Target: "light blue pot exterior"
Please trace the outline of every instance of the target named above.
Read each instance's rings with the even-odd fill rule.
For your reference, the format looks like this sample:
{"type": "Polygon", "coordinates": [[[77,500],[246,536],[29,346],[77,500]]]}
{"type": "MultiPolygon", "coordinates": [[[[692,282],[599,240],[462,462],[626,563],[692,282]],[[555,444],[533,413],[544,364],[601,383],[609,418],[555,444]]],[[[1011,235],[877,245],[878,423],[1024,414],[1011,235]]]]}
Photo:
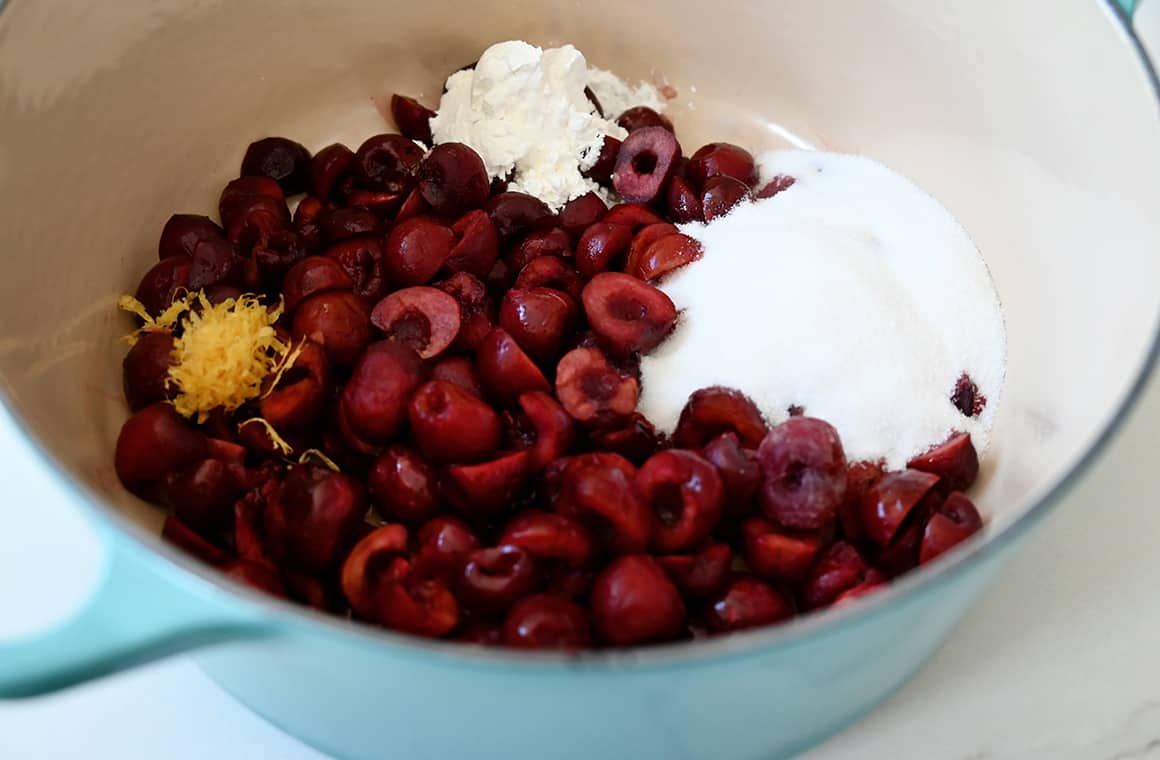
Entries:
{"type": "Polygon", "coordinates": [[[911,677],[943,641],[996,574],[1005,557],[997,555],[933,590],[897,601],[881,614],[782,647],[691,663],[623,670],[564,663],[549,667],[482,666],[465,670],[462,664],[412,656],[380,646],[358,651],[329,636],[294,635],[258,644],[203,651],[196,658],[213,679],[262,716],[336,756],[363,759],[391,757],[431,760],[447,758],[554,758],[560,760],[638,760],[642,758],[747,760],[789,758],[860,718],[911,677]]]}
{"type": "MultiPolygon", "coordinates": [[[[75,503],[87,506],[108,552],[103,585],[79,614],[52,633],[0,646],[0,698],[22,698],[46,693],[176,653],[190,652],[212,678],[260,715],[306,741],[342,758],[552,758],[563,760],[713,757],[719,760],[771,760],[790,757],[860,718],[912,676],[940,645],[989,584],[1020,541],[1088,466],[1131,406],[1157,358],[1155,346],[1127,403],[1080,466],[1037,506],[994,539],[968,542],[935,568],[822,616],[806,616],[777,629],[741,634],[691,649],[676,645],[616,654],[601,653],[574,657],[479,653],[461,645],[423,641],[368,629],[279,602],[235,586],[230,590],[197,563],[161,556],[115,523],[76,489],[75,503]]],[[[1136,2],[1120,1],[1126,22],[1136,2]]]]}

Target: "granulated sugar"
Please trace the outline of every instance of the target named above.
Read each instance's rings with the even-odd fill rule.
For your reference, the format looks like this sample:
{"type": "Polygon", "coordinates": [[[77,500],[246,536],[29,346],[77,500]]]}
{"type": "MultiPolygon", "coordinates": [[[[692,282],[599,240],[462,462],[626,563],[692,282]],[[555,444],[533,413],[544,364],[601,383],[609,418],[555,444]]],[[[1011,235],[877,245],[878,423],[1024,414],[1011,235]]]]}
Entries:
{"type": "Polygon", "coordinates": [[[703,242],[704,258],[671,275],[661,286],[684,313],[673,335],[642,360],[641,411],[660,428],[671,433],[689,394],[702,387],[721,384],[749,393],[773,424],[787,418],[790,405],[803,407],[806,414],[830,421],[840,432],[849,461],[883,459],[893,469],[957,431],[969,432],[980,451],[986,446],[1004,380],[1006,340],[1000,304],[986,265],[964,230],[944,207],[908,180],[866,158],[806,151],[772,151],[758,158],[763,181],[781,173],[796,178],[795,184],[772,198],[741,206],[709,224],[686,224],[681,230],[703,242]],[[965,371],[989,402],[976,418],[967,418],[949,401],[957,380],[965,371]]]}

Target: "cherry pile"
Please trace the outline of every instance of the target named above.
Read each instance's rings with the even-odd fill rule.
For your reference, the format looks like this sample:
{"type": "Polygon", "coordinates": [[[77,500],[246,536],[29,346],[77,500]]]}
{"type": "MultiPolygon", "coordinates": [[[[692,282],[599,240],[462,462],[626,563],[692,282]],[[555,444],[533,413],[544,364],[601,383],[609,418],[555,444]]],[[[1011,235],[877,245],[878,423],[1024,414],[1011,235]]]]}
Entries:
{"type": "Polygon", "coordinates": [[[700,245],[673,225],[718,217],[740,202],[775,195],[794,181],[782,176],[760,189],[751,153],[729,143],[711,143],[685,158],[668,119],[646,108],[631,109],[618,120],[630,132],[623,143],[610,137],[589,176],[625,200],[610,208],[592,192],[553,212],[539,200],[489,180],[479,155],[463,144],[430,147],[429,109],[396,95],[391,108],[401,133],[372,136],[354,151],[337,143],[315,153],[283,137],[250,144],[237,177],[220,194],[219,224],[204,216],[174,215],[161,230],[158,261],[142,279],[135,297],[155,316],[186,291],[202,291],[212,304],[250,292],[286,309],[277,327],[302,353],[263,395],[230,414],[218,409],[199,425],[178,415],[170,404],[174,335],[164,328],[147,331],[124,358],[124,394],[133,413],[117,440],[115,470],[130,492],[169,509],[164,537],[241,581],[272,594],[412,634],[515,647],[566,648],[637,645],[760,626],[851,599],[944,552],[981,528],[979,513],[964,494],[979,467],[969,435],[956,435],[895,473],[869,462],[847,462],[838,434],[828,423],[800,414],[771,428],[752,401],[736,389],[707,388],[692,394],[670,439],[635,410],[640,387],[638,356],[663,342],[679,315],[654,282],[701,256],[700,245]],[[279,451],[267,425],[294,448],[294,459],[279,451]],[[292,215],[286,197],[304,194],[292,215]],[[309,449],[325,455],[297,461],[309,449]]]}

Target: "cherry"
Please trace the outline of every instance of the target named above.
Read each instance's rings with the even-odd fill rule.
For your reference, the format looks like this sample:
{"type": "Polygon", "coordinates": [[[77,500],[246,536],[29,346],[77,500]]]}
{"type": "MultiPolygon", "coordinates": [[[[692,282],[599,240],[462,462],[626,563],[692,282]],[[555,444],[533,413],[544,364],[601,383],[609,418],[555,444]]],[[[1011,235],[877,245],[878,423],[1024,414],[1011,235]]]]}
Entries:
{"type": "Polygon", "coordinates": [[[666,195],[667,208],[671,219],[678,224],[704,221],[704,212],[700,195],[694,190],[687,179],[675,175],[670,181],[666,195]]]}
{"type": "Polygon", "coordinates": [[[499,248],[499,241],[495,226],[485,212],[475,209],[467,212],[451,226],[455,242],[448,257],[444,263],[444,267],[451,272],[467,272],[477,278],[486,278],[497,260],[499,248]]]}
{"type": "Polygon", "coordinates": [[[429,377],[433,380],[442,380],[456,385],[462,388],[472,395],[482,399],[484,395],[479,376],[470,358],[461,356],[447,356],[441,358],[430,367],[429,377]]]}
{"type": "Polygon", "coordinates": [[[443,581],[435,579],[419,579],[409,576],[398,582],[389,584],[380,592],[378,603],[378,622],[387,627],[416,635],[431,637],[442,637],[451,632],[459,622],[460,614],[459,606],[454,595],[443,581]]]}
{"type": "Polygon", "coordinates": [[[749,569],[763,579],[774,582],[796,583],[804,579],[823,544],[822,540],[815,534],[792,534],[781,529],[764,518],[750,517],[742,525],[743,554],[749,569]]]}
{"type": "Polygon", "coordinates": [[[508,254],[508,258],[513,268],[519,270],[538,257],[548,255],[564,257],[572,257],[572,248],[571,239],[566,231],[560,227],[548,227],[528,232],[515,244],[508,254]]]}
{"type": "Polygon", "coordinates": [[[355,283],[342,266],[332,259],[320,256],[309,256],[296,264],[289,270],[283,280],[282,293],[284,306],[288,313],[293,313],[302,301],[315,294],[332,290],[345,291],[354,290],[355,283]]]}
{"type": "Polygon", "coordinates": [[[750,398],[739,391],[719,386],[714,386],[693,392],[682,410],[673,437],[675,445],[684,448],[700,448],[722,433],[731,432],[736,434],[742,446],[756,449],[767,435],[768,427],[760,410],[750,398]]]}
{"type": "Polygon", "coordinates": [[[558,461],[545,476],[546,480],[555,481],[548,488],[555,493],[550,499],[553,511],[579,520],[588,526],[597,542],[614,554],[633,554],[648,551],[654,530],[654,517],[649,507],[639,496],[634,485],[635,469],[627,460],[615,455],[603,453],[581,455],[558,461]]]}
{"type": "Polygon", "coordinates": [[[278,182],[267,177],[248,176],[231,180],[222,191],[219,200],[219,216],[223,228],[230,231],[248,212],[258,209],[269,212],[279,224],[288,225],[292,219],[285,201],[285,195],[278,182]]]}
{"type": "Polygon", "coordinates": [[[673,133],[673,123],[665,116],[646,106],[637,106],[624,111],[617,119],[618,125],[627,130],[630,134],[642,128],[661,127],[673,133]]]}
{"type": "Polygon", "coordinates": [[[458,642],[482,646],[500,646],[504,644],[502,626],[494,622],[483,620],[472,620],[459,628],[453,639],[458,642]]]}
{"type": "Polygon", "coordinates": [[[733,558],[732,550],[728,544],[719,543],[710,545],[699,553],[660,556],[656,558],[674,583],[685,597],[690,600],[704,599],[721,591],[728,580],[733,558]]]}
{"type": "Polygon", "coordinates": [[[668,222],[651,224],[641,228],[635,232],[625,263],[624,272],[640,277],[636,272],[640,265],[643,255],[650,245],[659,239],[680,232],[676,226],[668,222]]]}
{"type": "Polygon", "coordinates": [[[641,203],[621,203],[612,207],[603,218],[604,222],[626,226],[634,230],[655,224],[660,224],[666,221],[648,206],[641,203]]]}
{"type": "Polygon", "coordinates": [[[582,302],[586,316],[594,332],[599,336],[601,344],[611,355],[626,357],[639,352],[646,352],[657,346],[671,331],[677,319],[677,310],[671,299],[662,291],[629,275],[613,272],[605,272],[595,276],[585,287],[582,293],[582,302]]]}
{"type": "Polygon", "coordinates": [[[553,217],[552,212],[544,202],[530,195],[512,191],[506,191],[492,196],[483,207],[485,211],[491,219],[495,226],[502,244],[506,245],[511,240],[533,229],[546,225],[553,217]]]}
{"type": "Polygon", "coordinates": [[[752,512],[756,496],[761,485],[761,473],[755,451],[743,448],[736,433],[728,432],[720,435],[710,441],[702,450],[702,456],[716,467],[721,478],[725,495],[725,512],[730,515],[743,516],[752,512]]]}
{"type": "Polygon", "coordinates": [[[456,518],[448,516],[439,516],[422,525],[417,535],[417,549],[415,554],[414,569],[418,576],[439,578],[448,583],[453,583],[461,574],[468,555],[480,545],[479,539],[465,523],[456,518]]]}
{"type": "Polygon", "coordinates": [[[664,444],[663,437],[646,417],[639,413],[633,413],[624,423],[614,427],[588,430],[588,441],[596,449],[617,454],[636,464],[642,463],[658,451],[664,444]]]}
{"type": "Polygon", "coordinates": [[[862,498],[884,473],[882,463],[861,461],[850,464],[847,469],[847,494],[839,511],[838,516],[843,536],[846,540],[859,545],[864,537],[860,514],[862,498]]]}
{"type": "Polygon", "coordinates": [[[169,385],[169,369],[173,365],[174,339],[169,330],[151,330],[142,334],[123,359],[122,365],[123,391],[131,412],[137,412],[154,403],[170,398],[173,392],[169,385]]]}
{"type": "Polygon", "coordinates": [[[425,383],[416,390],[410,401],[409,416],[412,433],[420,449],[429,460],[437,464],[478,462],[485,459],[497,450],[500,440],[500,422],[495,412],[481,400],[458,386],[444,381],[435,380],[425,383]]]}
{"type": "Polygon", "coordinates": [[[321,347],[309,340],[301,344],[299,352],[292,364],[283,371],[275,386],[266,390],[259,403],[260,416],[282,434],[289,435],[309,430],[323,413],[328,402],[333,396],[334,387],[332,383],[330,363],[321,347]]]}
{"type": "Polygon", "coordinates": [[[539,287],[552,288],[568,294],[575,302],[579,302],[584,284],[578,271],[562,257],[551,255],[545,255],[533,259],[520,270],[512,287],[523,289],[539,287]]]}
{"type": "Polygon", "coordinates": [[[874,572],[855,548],[846,542],[840,541],[831,545],[821,553],[805,580],[802,592],[802,601],[807,609],[817,609],[831,604],[842,594],[862,584],[874,572]]]}
{"type": "Polygon", "coordinates": [[[206,216],[187,214],[174,214],[167,221],[162,230],[158,244],[158,260],[174,257],[190,257],[198,243],[209,240],[224,239],[225,234],[221,227],[206,216]]]}
{"type": "Polygon", "coordinates": [[[639,385],[636,379],[626,375],[614,367],[602,352],[594,348],[577,348],[566,354],[559,362],[556,373],[556,397],[571,417],[583,425],[607,426],[626,419],[635,409],[639,394],[639,385]]]}
{"type": "Polygon", "coordinates": [[[759,191],[756,196],[757,200],[770,198],[794,185],[795,183],[795,178],[785,175],[777,175],[759,191]]]}
{"type": "Polygon", "coordinates": [[[703,247],[699,241],[685,234],[674,234],[659,238],[653,242],[643,251],[639,260],[630,264],[628,273],[643,280],[652,281],[660,280],[669,273],[700,259],[703,254],[703,247]]]}
{"type": "Polygon", "coordinates": [[[313,295],[301,302],[293,314],[291,332],[295,338],[305,337],[322,347],[331,363],[339,367],[348,367],[355,363],[371,339],[370,310],[362,299],[353,293],[340,291],[327,291],[313,295]]]}
{"type": "Polygon", "coordinates": [[[226,564],[229,560],[227,553],[222,549],[204,538],[191,527],[173,515],[168,515],[164,520],[161,532],[162,539],[179,548],[188,554],[210,565],[218,566],[226,564]]]}
{"type": "Polygon", "coordinates": [[[358,184],[368,190],[386,191],[390,193],[407,193],[414,184],[412,173],[423,157],[424,150],[409,139],[397,134],[381,134],[369,138],[354,152],[353,175],[358,184]]]}
{"type": "Polygon", "coordinates": [[[708,604],[705,616],[706,623],[710,631],[717,633],[731,632],[780,622],[794,616],[794,608],[790,601],[771,586],[753,578],[742,576],[732,580],[722,594],[708,604]]]}
{"type": "Polygon", "coordinates": [[[158,484],[166,475],[177,472],[207,457],[207,440],[203,433],[178,414],[170,404],[156,403],[146,407],[129,418],[121,428],[116,445],[114,460],[115,470],[122,483],[130,492],[148,500],[155,497],[158,484]]]}
{"type": "Polygon", "coordinates": [[[594,192],[589,192],[566,203],[558,212],[557,223],[569,236],[572,241],[578,240],[582,232],[591,225],[601,220],[607,211],[607,207],[604,201],[594,192]]]}
{"type": "Polygon", "coordinates": [[[401,134],[412,140],[417,140],[429,145],[433,142],[431,129],[429,121],[437,113],[420,104],[416,99],[398,94],[393,94],[390,101],[390,109],[392,117],[401,134]]]}
{"type": "Polygon", "coordinates": [[[383,243],[379,237],[356,237],[340,241],[329,246],[325,251],[325,257],[337,263],[353,282],[353,292],[369,303],[374,304],[386,294],[388,285],[385,275],[383,243]]]}
{"type": "Polygon", "coordinates": [[[362,619],[373,620],[378,617],[378,596],[382,586],[400,580],[409,570],[405,563],[397,563],[392,561],[404,557],[408,547],[408,531],[403,525],[387,524],[375,529],[357,542],[342,564],[340,576],[341,588],[355,615],[362,619]]]}
{"type": "Polygon", "coordinates": [[[233,504],[243,494],[245,471],[241,464],[233,465],[214,458],[207,458],[191,466],[166,474],[160,482],[158,492],[160,501],[172,508],[177,517],[192,526],[209,534],[219,533],[231,521],[233,504]]]}
{"type": "Polygon", "coordinates": [[[905,519],[939,480],[938,476],[917,470],[908,470],[886,473],[863,496],[860,505],[861,526],[867,538],[879,546],[888,544],[902,526],[905,519]]]}
{"type": "Polygon", "coordinates": [[[529,421],[534,431],[534,441],[528,450],[530,467],[534,471],[539,471],[567,454],[574,445],[575,433],[573,420],[559,403],[548,393],[541,391],[530,391],[521,394],[518,398],[520,408],[529,421]]]}
{"type": "Polygon", "coordinates": [[[591,536],[583,524],[575,519],[559,514],[529,510],[519,514],[506,525],[501,534],[499,543],[521,547],[538,560],[545,561],[558,561],[572,567],[584,566],[594,555],[594,544],[591,536]]]}
{"type": "Polygon", "coordinates": [[[705,221],[709,222],[716,218],[727,214],[742,202],[752,200],[752,195],[748,186],[742,181],[729,176],[718,175],[708,179],[702,190],[701,201],[705,221]]]}
{"type": "Polygon", "coordinates": [[[311,160],[309,171],[310,181],[310,195],[324,201],[333,199],[335,191],[344,179],[348,178],[352,173],[355,161],[355,154],[346,146],[339,144],[333,144],[318,151],[311,160]]]}
{"type": "Polygon", "coordinates": [[[910,460],[906,467],[938,475],[940,479],[938,486],[945,492],[965,490],[973,484],[978,474],[979,464],[978,456],[968,433],[960,433],[951,436],[949,440],[910,460]]]}
{"type": "Polygon", "coordinates": [[[615,646],[631,646],[675,639],[683,633],[685,625],[685,608],[679,592],[656,561],[647,555],[629,555],[612,560],[594,581],[591,593],[591,608],[595,629],[603,642],[615,646]]]}
{"type": "Polygon", "coordinates": [[[918,561],[921,565],[929,562],[981,530],[983,525],[979,512],[969,498],[960,492],[950,493],[946,500],[928,520],[923,533],[918,561]]]}
{"type": "Polygon", "coordinates": [[[715,467],[694,452],[676,449],[670,449],[656,454],[646,461],[636,475],[635,486],[642,499],[650,505],[657,517],[652,546],[660,553],[675,553],[689,550],[707,539],[721,518],[724,502],[724,490],[721,479],[715,467]]]}
{"type": "Polygon", "coordinates": [[[395,221],[400,222],[406,219],[418,216],[426,216],[433,215],[434,211],[424,199],[418,188],[415,188],[407,195],[395,215],[395,221]]]}
{"type": "Polygon", "coordinates": [[[380,516],[387,520],[414,526],[422,524],[436,516],[441,506],[438,494],[437,470],[415,451],[402,445],[390,446],[374,463],[368,477],[368,489],[372,504],[380,516]]]}
{"type": "Polygon", "coordinates": [[[265,509],[264,522],[265,535],[272,555],[280,562],[308,573],[320,573],[334,567],[353,544],[367,508],[364,488],[361,483],[348,475],[315,465],[299,465],[291,470],[273,494],[265,509]]]}
{"type": "Polygon", "coordinates": [[[558,360],[574,329],[578,310],[575,303],[569,295],[557,290],[542,287],[526,289],[514,288],[508,291],[500,305],[498,317],[499,326],[508,332],[532,360],[542,365],[550,364],[558,360]]]}
{"type": "Polygon", "coordinates": [[[640,127],[631,132],[621,145],[612,177],[613,186],[625,200],[631,202],[650,203],[663,192],[680,155],[680,146],[672,132],[662,126],[640,127]]]}
{"type": "Polygon", "coordinates": [[[582,176],[604,187],[610,186],[612,174],[615,167],[617,157],[622,143],[619,139],[605,135],[602,142],[600,150],[593,164],[582,172],[582,176]]]}
{"type": "Polygon", "coordinates": [[[954,405],[965,417],[977,417],[985,407],[987,402],[986,397],[980,394],[977,386],[967,373],[963,373],[957,380],[950,399],[954,405]]]}
{"type": "Polygon", "coordinates": [[[431,281],[449,258],[456,242],[455,235],[451,228],[430,218],[421,216],[407,219],[395,226],[387,237],[384,247],[384,270],[391,283],[397,286],[423,285],[431,281]]]}
{"type": "Polygon", "coordinates": [[[452,507],[460,513],[470,517],[486,517],[493,516],[510,508],[526,485],[530,470],[528,452],[520,451],[484,463],[452,466],[445,469],[442,482],[445,495],[452,507]]]}
{"type": "Polygon", "coordinates": [[[425,371],[422,361],[413,349],[394,341],[381,341],[368,346],[356,364],[340,396],[339,417],[359,439],[377,443],[385,443],[395,437],[405,424],[411,395],[424,379],[425,371]]]}
{"type": "Polygon", "coordinates": [[[287,590],[278,573],[271,567],[242,560],[234,560],[225,564],[222,568],[223,572],[238,582],[277,597],[285,599],[289,597],[287,590]]]}
{"type": "Polygon", "coordinates": [[[320,238],[322,242],[328,245],[338,241],[360,236],[376,236],[382,232],[382,223],[378,216],[367,208],[357,207],[340,208],[321,215],[318,219],[320,238]]]}
{"type": "Polygon", "coordinates": [[[266,465],[277,470],[257,486],[237,500],[234,505],[234,519],[233,532],[234,546],[237,556],[241,559],[271,567],[275,564],[266,547],[263,524],[263,514],[270,497],[277,490],[282,473],[280,464],[270,462],[266,465]]]}
{"type": "Polygon", "coordinates": [[[156,317],[172,304],[175,296],[188,288],[191,263],[189,258],[182,256],[174,256],[161,260],[146,272],[135,291],[135,297],[150,315],[156,317]]]}
{"type": "Polygon", "coordinates": [[[452,296],[458,304],[460,313],[460,325],[459,332],[451,347],[455,351],[475,351],[494,327],[495,310],[486,288],[480,280],[467,272],[457,272],[449,278],[434,285],[452,296]]]}
{"type": "Polygon", "coordinates": [[[456,587],[458,597],[467,608],[482,614],[502,613],[516,602],[536,590],[540,575],[534,559],[530,553],[518,546],[502,545],[493,548],[477,549],[469,554],[456,587]]]}
{"type": "Polygon", "coordinates": [[[632,241],[632,230],[628,226],[604,222],[598,222],[590,226],[584,231],[576,245],[575,258],[575,265],[583,278],[589,279],[602,272],[619,267],[624,260],[632,241]]]}
{"type": "Polygon", "coordinates": [[[705,186],[708,180],[717,176],[726,176],[738,180],[751,188],[757,184],[758,178],[754,159],[751,153],[743,148],[729,143],[718,142],[704,145],[692,155],[688,170],[689,179],[696,186],[705,186]]]}
{"type": "Polygon", "coordinates": [[[277,181],[286,195],[294,195],[305,191],[308,185],[311,159],[310,152],[302,145],[286,138],[278,137],[267,137],[252,143],[248,146],[242,161],[240,172],[241,176],[259,176],[266,177],[277,181]]]}
{"type": "Polygon", "coordinates": [[[487,334],[476,349],[476,366],[483,386],[489,397],[501,405],[508,406],[516,402],[520,394],[530,391],[550,391],[551,387],[545,378],[543,373],[504,329],[496,328],[487,334]]]}
{"type": "Polygon", "coordinates": [[[764,479],[760,497],[762,511],[769,519],[790,530],[819,530],[832,523],[845,496],[846,488],[846,460],[838,434],[829,424],[816,418],[792,417],[771,429],[758,449],[758,458],[764,479]]]}
{"type": "Polygon", "coordinates": [[[456,218],[470,210],[479,208],[487,201],[489,194],[489,182],[485,165],[479,155],[473,149],[461,143],[449,142],[435,146],[420,162],[416,170],[417,187],[424,199],[435,212],[446,218],[456,218]]]}
{"type": "Polygon", "coordinates": [[[379,302],[371,312],[370,320],[387,338],[411,347],[424,359],[429,359],[442,353],[450,346],[459,333],[461,324],[460,306],[452,296],[437,288],[426,286],[416,286],[395,291],[379,302]]]}
{"type": "Polygon", "coordinates": [[[502,630],[502,642],[508,646],[527,649],[580,649],[590,647],[592,643],[591,625],[588,613],[584,607],[565,597],[551,594],[537,594],[518,601],[507,614],[502,630]]]}

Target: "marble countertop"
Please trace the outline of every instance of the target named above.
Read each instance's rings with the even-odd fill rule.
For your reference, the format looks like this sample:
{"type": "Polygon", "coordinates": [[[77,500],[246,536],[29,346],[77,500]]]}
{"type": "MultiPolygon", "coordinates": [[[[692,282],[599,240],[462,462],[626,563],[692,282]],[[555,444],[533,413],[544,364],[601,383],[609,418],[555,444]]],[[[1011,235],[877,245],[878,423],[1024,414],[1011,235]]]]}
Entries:
{"type": "MultiPolygon", "coordinates": [[[[802,756],[802,760],[1160,760],[1160,516],[1153,475],[1160,448],[1160,380],[1154,380],[1128,423],[1090,475],[1018,553],[992,589],[920,675],[863,722],[802,756]]],[[[187,660],[179,658],[51,697],[0,705],[0,757],[20,760],[89,757],[121,758],[326,760],[324,756],[268,725],[236,703],[187,660]]],[[[84,523],[61,505],[53,487],[4,419],[0,421],[0,512],[4,529],[0,536],[0,637],[54,616],[83,596],[85,583],[99,561],[84,523]]],[[[1160,53],[1160,0],[1148,0],[1138,13],[1138,28],[1160,53]]]]}

